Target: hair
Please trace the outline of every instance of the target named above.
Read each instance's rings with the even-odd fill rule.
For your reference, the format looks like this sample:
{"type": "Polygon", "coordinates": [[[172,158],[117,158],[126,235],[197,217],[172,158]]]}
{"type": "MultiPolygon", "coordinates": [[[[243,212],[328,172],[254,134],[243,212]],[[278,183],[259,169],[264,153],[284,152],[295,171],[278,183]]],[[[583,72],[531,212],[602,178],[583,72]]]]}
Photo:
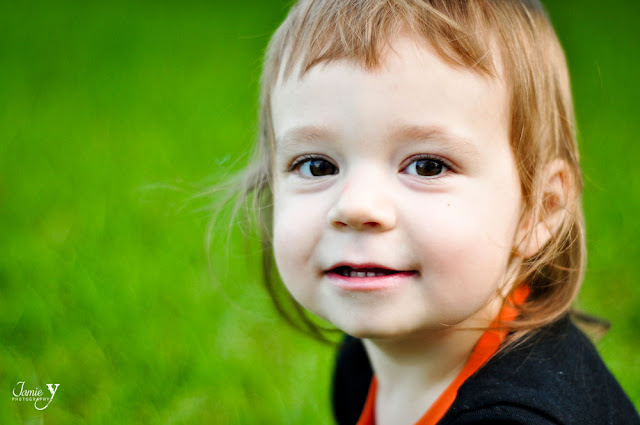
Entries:
{"type": "Polygon", "coordinates": [[[575,124],[568,71],[563,51],[543,6],[536,0],[301,0],[292,7],[284,21],[273,35],[265,54],[261,85],[258,140],[250,164],[238,179],[236,213],[244,206],[244,212],[255,219],[261,240],[263,281],[278,311],[292,326],[321,339],[326,338],[325,330],[288,293],[277,274],[272,246],[272,164],[275,147],[271,110],[271,93],[279,80],[302,77],[315,65],[347,59],[371,71],[379,66],[383,46],[400,33],[406,33],[433,46],[440,58],[451,66],[470,70],[488,78],[503,79],[509,92],[509,130],[510,144],[516,160],[524,203],[522,220],[543,220],[553,208],[565,208],[565,218],[542,249],[531,258],[523,258],[513,253],[510,260],[516,264],[512,282],[529,283],[531,294],[525,303],[517,306],[520,312],[518,320],[509,324],[515,338],[520,338],[566,314],[570,309],[581,285],[585,264],[584,224],[581,203],[582,182],[575,131],[575,124]],[[544,192],[544,165],[558,159],[564,160],[568,170],[567,179],[571,188],[563,205],[553,205],[544,192]]]}

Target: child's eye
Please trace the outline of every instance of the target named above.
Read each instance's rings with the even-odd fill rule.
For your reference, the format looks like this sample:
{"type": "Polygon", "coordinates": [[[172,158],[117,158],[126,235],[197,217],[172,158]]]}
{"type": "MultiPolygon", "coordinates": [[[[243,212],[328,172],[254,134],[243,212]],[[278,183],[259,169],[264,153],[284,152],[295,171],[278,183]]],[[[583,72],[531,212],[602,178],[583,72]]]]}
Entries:
{"type": "Polygon", "coordinates": [[[443,161],[435,158],[427,157],[419,157],[411,162],[404,170],[405,173],[425,177],[436,177],[446,172],[449,168],[443,161]]]}
{"type": "Polygon", "coordinates": [[[338,174],[338,170],[337,167],[327,160],[320,157],[304,157],[292,165],[291,170],[292,171],[297,169],[299,173],[306,177],[317,177],[338,174]]]}

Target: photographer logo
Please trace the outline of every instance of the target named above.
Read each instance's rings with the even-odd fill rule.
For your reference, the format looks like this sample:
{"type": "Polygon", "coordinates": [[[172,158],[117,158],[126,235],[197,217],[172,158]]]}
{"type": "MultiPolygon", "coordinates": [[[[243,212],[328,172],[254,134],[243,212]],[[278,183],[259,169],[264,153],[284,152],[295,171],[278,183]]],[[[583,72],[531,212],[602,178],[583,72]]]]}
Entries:
{"type": "Polygon", "coordinates": [[[34,389],[25,389],[25,381],[19,381],[13,389],[12,395],[13,393],[12,401],[33,401],[35,409],[40,410],[46,409],[53,400],[57,390],[60,384],[46,384],[50,394],[50,397],[37,387],[34,389]]]}

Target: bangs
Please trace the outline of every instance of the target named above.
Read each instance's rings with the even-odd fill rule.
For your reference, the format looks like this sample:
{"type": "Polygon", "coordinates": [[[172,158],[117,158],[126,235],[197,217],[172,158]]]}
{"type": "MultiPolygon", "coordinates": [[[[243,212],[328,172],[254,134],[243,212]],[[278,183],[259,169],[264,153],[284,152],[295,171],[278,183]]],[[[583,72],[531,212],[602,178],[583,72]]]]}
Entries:
{"type": "Polygon", "coordinates": [[[391,42],[400,35],[407,34],[432,46],[440,57],[451,66],[469,68],[488,76],[496,76],[495,59],[492,55],[491,40],[495,34],[491,33],[491,8],[481,7],[482,1],[465,1],[442,3],[435,1],[395,0],[328,0],[324,1],[303,1],[295,5],[288,17],[274,37],[270,53],[270,58],[278,58],[278,64],[274,63],[280,77],[287,80],[297,68],[299,78],[316,65],[337,60],[350,60],[370,71],[380,65],[382,55],[391,42]],[[446,14],[441,11],[444,6],[446,14]]]}

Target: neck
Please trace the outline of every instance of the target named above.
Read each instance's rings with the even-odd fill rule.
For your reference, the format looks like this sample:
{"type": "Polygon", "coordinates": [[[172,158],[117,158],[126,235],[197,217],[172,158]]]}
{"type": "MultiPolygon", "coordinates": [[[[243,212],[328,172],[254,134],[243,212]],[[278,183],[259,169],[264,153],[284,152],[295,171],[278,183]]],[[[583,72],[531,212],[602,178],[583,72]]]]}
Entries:
{"type": "Polygon", "coordinates": [[[377,425],[394,424],[414,424],[437,399],[463,368],[474,346],[482,334],[481,330],[446,329],[439,332],[388,339],[366,339],[364,343],[378,381],[378,387],[376,395],[376,421],[377,425]]]}

